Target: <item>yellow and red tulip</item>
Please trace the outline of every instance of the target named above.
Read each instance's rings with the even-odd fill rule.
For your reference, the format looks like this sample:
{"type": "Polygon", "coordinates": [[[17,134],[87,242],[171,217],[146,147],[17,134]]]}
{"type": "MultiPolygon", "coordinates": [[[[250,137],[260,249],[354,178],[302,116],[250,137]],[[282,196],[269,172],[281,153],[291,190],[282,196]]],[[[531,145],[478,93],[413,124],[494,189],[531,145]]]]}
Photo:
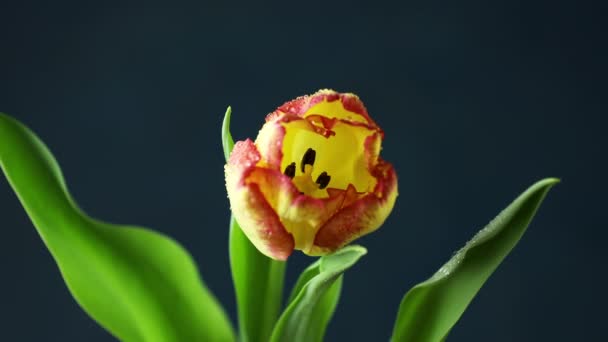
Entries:
{"type": "Polygon", "coordinates": [[[300,97],[285,103],[266,117],[266,121],[254,142],[249,139],[236,143],[225,168],[226,185],[232,210],[243,231],[259,251],[274,259],[285,260],[296,248],[309,255],[322,255],[335,251],[357,238],[378,229],[390,213],[397,197],[397,178],[393,167],[379,156],[384,133],[368,114],[366,108],[356,95],[328,90],[321,90],[312,95],[300,97]]]}

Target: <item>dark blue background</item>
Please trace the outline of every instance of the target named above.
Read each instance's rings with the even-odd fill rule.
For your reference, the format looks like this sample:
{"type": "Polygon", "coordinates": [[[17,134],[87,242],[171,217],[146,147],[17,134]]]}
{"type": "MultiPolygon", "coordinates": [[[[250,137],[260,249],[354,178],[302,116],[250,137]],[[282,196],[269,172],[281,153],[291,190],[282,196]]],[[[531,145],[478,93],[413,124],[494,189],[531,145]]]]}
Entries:
{"type": "MultiPolygon", "coordinates": [[[[229,210],[224,187],[220,127],[226,105],[233,105],[233,135],[238,139],[255,136],[266,114],[286,100],[327,87],[358,93],[386,134],[383,156],[398,169],[400,195],[392,215],[380,231],[360,240],[370,253],[346,275],[342,300],[328,332],[328,341],[381,341],[389,338],[399,301],[408,288],[430,276],[450,255],[526,187],[544,176],[560,176],[564,181],[551,192],[522,241],[482,289],[451,334],[449,341],[605,341],[607,233],[606,216],[606,52],[605,9],[571,1],[420,1],[349,3],[220,2],[126,4],[122,3],[0,2],[0,109],[27,124],[47,143],[60,163],[75,198],[89,214],[108,221],[146,225],[175,237],[193,254],[209,287],[235,318],[235,308],[226,248],[229,210]]],[[[0,180],[1,245],[0,250],[0,341],[109,341],[113,338],[85,315],[68,293],[54,263],[5,180],[0,180]]],[[[288,268],[288,285],[311,259],[295,253],[288,268]]]]}

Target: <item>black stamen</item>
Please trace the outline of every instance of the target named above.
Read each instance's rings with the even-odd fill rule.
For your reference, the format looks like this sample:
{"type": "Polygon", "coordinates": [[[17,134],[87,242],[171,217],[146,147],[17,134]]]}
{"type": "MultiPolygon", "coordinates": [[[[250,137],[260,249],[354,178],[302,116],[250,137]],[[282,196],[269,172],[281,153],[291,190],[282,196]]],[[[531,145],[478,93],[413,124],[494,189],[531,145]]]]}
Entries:
{"type": "Polygon", "coordinates": [[[296,166],[295,162],[293,162],[287,166],[284,171],[284,174],[291,178],[295,178],[296,166]]]}
{"type": "Polygon", "coordinates": [[[301,171],[305,173],[305,165],[309,165],[313,166],[315,161],[316,153],[316,151],[311,148],[308,148],[308,149],[305,153],[302,159],[301,166],[301,171]]]}
{"type": "Polygon", "coordinates": [[[327,172],[322,172],[317,178],[316,182],[319,186],[320,189],[323,189],[327,187],[330,181],[331,177],[331,176],[328,175],[327,172]]]}

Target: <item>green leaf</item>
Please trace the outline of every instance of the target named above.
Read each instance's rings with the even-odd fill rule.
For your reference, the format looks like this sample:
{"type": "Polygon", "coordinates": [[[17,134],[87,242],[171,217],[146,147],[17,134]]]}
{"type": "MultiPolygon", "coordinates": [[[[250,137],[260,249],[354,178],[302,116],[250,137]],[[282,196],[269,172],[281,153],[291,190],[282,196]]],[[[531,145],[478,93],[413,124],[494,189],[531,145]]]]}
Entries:
{"type": "Polygon", "coordinates": [[[518,242],[531,221],[549,189],[560,180],[551,178],[539,181],[524,192],[483,229],[477,233],[474,237],[428,280],[413,287],[404,297],[401,302],[391,341],[422,342],[435,342],[444,340],[452,327],[453,327],[481,287],[505,257],[518,242]]]}
{"type": "MultiPolygon", "coordinates": [[[[230,225],[229,253],[234,286],[236,293],[240,340],[244,342],[267,342],[278,317],[281,305],[286,263],[271,259],[260,253],[244,234],[235,219],[231,216],[230,225]]],[[[230,124],[231,107],[228,107],[224,119],[222,129],[222,139],[224,154],[227,161],[234,144],[229,128],[230,124]]]]}
{"type": "Polygon", "coordinates": [[[278,342],[298,342],[319,341],[323,339],[325,329],[332,315],[338,300],[341,287],[341,275],[358,261],[367,251],[362,246],[351,245],[324,257],[304,271],[294,289],[295,296],[281,316],[274,329],[271,341],[278,342]]]}
{"type": "MultiPolygon", "coordinates": [[[[314,307],[313,311],[310,316],[312,320],[310,326],[310,341],[322,341],[327,327],[334,313],[340,298],[343,276],[339,276],[314,307]]],[[[304,270],[301,274],[293,288],[290,296],[288,302],[290,304],[294,301],[307,283],[320,273],[321,262],[322,258],[320,258],[304,270]]]]}
{"type": "Polygon", "coordinates": [[[223,121],[222,128],[222,143],[225,160],[227,161],[234,146],[234,142],[230,131],[231,109],[230,105],[226,111],[223,121]]]}
{"type": "Polygon", "coordinates": [[[311,314],[310,335],[310,341],[315,341],[322,342],[324,338],[327,327],[333,316],[337,307],[340,298],[343,281],[343,275],[340,275],[321,298],[311,314]]]}
{"type": "Polygon", "coordinates": [[[202,283],[196,267],[188,253],[175,241],[158,233],[143,228],[103,223],[89,217],[78,208],[68,191],[58,165],[46,146],[30,131],[20,123],[4,114],[0,114],[0,165],[26,211],[57,264],[70,291],[81,307],[101,325],[122,341],[233,341],[234,337],[229,321],[217,301],[202,283]]]}
{"type": "Polygon", "coordinates": [[[287,302],[289,306],[293,301],[301,291],[304,286],[313,278],[319,274],[320,270],[321,258],[318,258],[315,262],[308,266],[300,275],[290,294],[288,301],[287,302]]]}
{"type": "Polygon", "coordinates": [[[259,252],[251,243],[242,231],[235,219],[231,217],[229,246],[231,267],[236,295],[240,337],[240,341],[267,341],[278,316],[281,305],[285,269],[286,263],[270,259],[259,252]]]}

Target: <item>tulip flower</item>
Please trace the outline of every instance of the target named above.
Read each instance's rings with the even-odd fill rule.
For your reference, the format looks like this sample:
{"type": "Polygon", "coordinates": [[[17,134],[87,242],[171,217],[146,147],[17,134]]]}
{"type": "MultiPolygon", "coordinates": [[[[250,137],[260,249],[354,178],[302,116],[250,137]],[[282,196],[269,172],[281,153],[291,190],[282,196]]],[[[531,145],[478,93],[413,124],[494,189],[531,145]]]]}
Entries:
{"type": "Polygon", "coordinates": [[[233,214],[245,234],[260,252],[274,259],[285,261],[295,248],[309,255],[324,255],[339,249],[355,239],[379,228],[392,210],[397,196],[397,178],[393,167],[379,156],[384,133],[368,114],[366,108],[356,95],[328,90],[321,90],[312,95],[300,97],[285,103],[266,117],[266,121],[254,142],[249,139],[237,142],[225,167],[226,186],[233,214]]]}

